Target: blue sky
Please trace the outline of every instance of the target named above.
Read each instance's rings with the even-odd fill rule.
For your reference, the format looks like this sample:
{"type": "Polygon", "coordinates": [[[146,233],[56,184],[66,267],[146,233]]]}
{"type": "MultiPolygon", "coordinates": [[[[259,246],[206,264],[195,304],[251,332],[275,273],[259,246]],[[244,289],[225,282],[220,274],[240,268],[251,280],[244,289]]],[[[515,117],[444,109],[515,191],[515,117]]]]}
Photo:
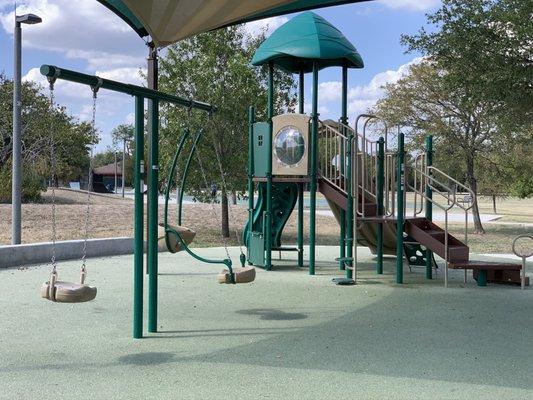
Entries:
{"type": "MultiPolygon", "coordinates": [[[[147,49],[144,42],[121,20],[95,0],[29,0],[18,2],[18,14],[30,12],[40,15],[43,19],[43,24],[23,27],[23,78],[45,84],[37,69],[42,64],[52,64],[130,83],[143,84],[139,76],[139,69],[145,68],[147,49]]],[[[397,80],[406,69],[407,65],[417,58],[419,54],[405,54],[399,40],[401,33],[414,33],[425,24],[425,14],[439,6],[441,0],[381,0],[370,2],[333,7],[315,11],[341,30],[359,51],[365,62],[365,69],[351,71],[349,81],[349,113],[351,121],[370,106],[380,97],[382,84],[397,80]]],[[[96,151],[100,151],[111,144],[110,131],[118,124],[133,121],[133,99],[124,95],[102,91],[99,97],[97,117],[101,138],[96,151]]],[[[319,98],[321,118],[338,118],[340,110],[340,69],[330,68],[320,72],[319,98]]],[[[67,107],[68,111],[83,120],[89,119],[91,106],[91,93],[88,87],[62,82],[57,85],[56,96],[57,102],[67,107]]],[[[12,37],[14,1],[0,0],[0,69],[11,78],[13,58],[12,37]]],[[[291,15],[248,24],[247,29],[253,32],[260,26],[267,24],[271,30],[288,20],[291,15]]],[[[306,95],[310,98],[309,89],[306,95]]]]}

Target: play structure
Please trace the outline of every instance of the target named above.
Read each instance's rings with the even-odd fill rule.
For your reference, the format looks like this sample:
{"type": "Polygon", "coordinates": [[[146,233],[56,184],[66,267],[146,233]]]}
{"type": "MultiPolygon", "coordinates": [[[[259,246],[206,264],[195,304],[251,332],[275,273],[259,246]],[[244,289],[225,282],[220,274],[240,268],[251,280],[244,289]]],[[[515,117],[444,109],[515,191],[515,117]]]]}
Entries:
{"type": "Polygon", "coordinates": [[[273,268],[272,251],[298,251],[298,266],[303,267],[303,219],[304,185],[309,185],[309,274],[315,274],[316,214],[316,191],[323,194],[340,225],[339,252],[338,260],[341,269],[346,270],[346,279],[336,279],[336,283],[353,284],[357,278],[357,245],[369,247],[377,256],[376,273],[383,274],[383,254],[396,255],[396,283],[403,283],[404,259],[410,267],[425,266],[427,279],[431,279],[435,267],[434,253],[444,259],[444,285],[448,287],[448,268],[461,269],[470,270],[480,286],[493,282],[528,283],[520,276],[521,265],[470,260],[468,244],[468,213],[476,200],[472,190],[432,165],[432,137],[428,135],[425,149],[414,156],[413,162],[407,162],[403,135],[398,128],[396,149],[390,149],[388,126],[375,115],[360,115],[355,121],[353,127],[348,125],[347,111],[348,69],[363,68],[363,62],[355,47],[330,23],[311,11],[298,15],[275,31],[257,50],[252,60],[253,66],[267,65],[269,74],[268,121],[255,122],[253,106],[249,116],[249,219],[244,231],[249,263],[269,270],[273,268]],[[342,71],[342,100],[340,121],[320,121],[318,113],[318,71],[328,67],[340,67],[342,71]],[[299,113],[273,115],[273,86],[274,67],[299,75],[299,113]],[[298,238],[296,247],[283,246],[281,240],[283,228],[298,202],[298,238]],[[465,214],[464,239],[460,240],[448,233],[449,214],[457,210],[465,214]],[[312,71],[312,115],[304,114],[304,74],[312,71]],[[372,140],[367,133],[367,126],[374,121],[380,123],[383,135],[377,140],[372,140]],[[432,222],[433,206],[444,212],[444,229],[432,222]],[[470,197],[471,202],[459,202],[459,195],[470,197]],[[413,197],[408,208],[406,199],[408,193],[413,197]],[[254,202],[255,190],[259,195],[254,202]]]}
{"type": "MultiPolygon", "coordinates": [[[[210,259],[201,256],[189,247],[196,233],[182,224],[182,205],[188,171],[195,154],[204,179],[205,188],[209,187],[196,147],[205,132],[191,133],[189,127],[184,130],[171,167],[165,193],[165,209],[163,223],[158,223],[159,143],[159,104],[163,103],[209,114],[216,112],[216,106],[156,91],[152,77],[157,75],[149,68],[149,88],[127,84],[48,65],[41,66],[41,72],[50,82],[52,105],[54,84],[59,79],[89,86],[93,93],[93,115],[92,126],[94,130],[97,92],[102,88],[135,97],[134,212],[133,319],[133,338],[143,337],[144,254],[146,253],[148,280],[148,332],[158,332],[158,253],[161,243],[169,252],[185,251],[200,262],[223,265],[224,269],[217,278],[220,283],[248,283],[255,279],[255,266],[272,270],[272,251],[296,251],[298,267],[304,267],[304,188],[308,186],[310,199],[308,268],[311,275],[316,273],[316,215],[317,191],[323,194],[340,225],[339,256],[336,260],[347,277],[336,282],[354,284],[357,279],[357,245],[370,247],[377,257],[376,272],[382,274],[384,254],[396,255],[396,282],[403,283],[404,258],[410,266],[425,266],[427,279],[431,279],[435,268],[434,253],[444,259],[444,284],[448,286],[448,268],[465,269],[472,269],[479,286],[491,282],[521,282],[522,286],[528,284],[522,265],[469,261],[468,236],[468,212],[476,200],[471,190],[432,165],[432,137],[428,136],[425,149],[416,154],[412,163],[406,161],[403,134],[398,130],[396,148],[391,147],[388,127],[374,115],[360,115],[351,127],[348,122],[348,70],[363,67],[363,61],[356,49],[334,26],[314,13],[307,12],[297,16],[279,28],[259,47],[252,61],[256,66],[266,65],[268,69],[268,109],[266,121],[256,121],[254,108],[250,107],[249,118],[248,221],[241,236],[247,251],[241,250],[240,267],[234,267],[226,245],[226,258],[210,259]],[[342,103],[339,121],[320,121],[318,111],[318,72],[327,67],[340,67],[342,71],[342,103]],[[274,115],[274,68],[299,75],[299,113],[274,115]],[[181,176],[177,225],[171,224],[168,217],[168,204],[177,166],[184,155],[186,161],[181,176]],[[463,242],[448,233],[448,216],[452,209],[460,209],[465,215],[465,234],[463,242]],[[296,247],[282,245],[282,231],[296,206],[298,214],[298,237],[296,247]],[[310,116],[304,113],[304,76],[312,72],[312,108],[310,116]],[[382,136],[375,141],[366,132],[371,122],[381,122],[382,136]],[[440,208],[445,216],[444,229],[432,222],[433,206],[440,208]],[[146,231],[144,219],[144,184],[148,186],[146,231]],[[460,193],[470,195],[471,203],[462,203],[457,200],[460,193]],[[145,137],[145,100],[147,104],[148,133],[145,137]],[[408,191],[413,198],[409,208],[406,200],[408,191]],[[163,233],[159,239],[158,230],[161,226],[163,233]]],[[[157,5],[131,0],[100,1],[122,18],[142,37],[150,34],[152,50],[198,33],[225,26],[350,1],[287,1],[235,2],[234,7],[222,6],[213,0],[198,1],[197,7],[189,7],[187,2],[160,1],[157,5]],[[158,18],[161,6],[168,18],[158,18]],[[211,12],[196,13],[196,8],[211,12]]],[[[57,302],[83,302],[96,298],[96,288],[85,283],[86,263],[84,253],[80,283],[58,281],[56,261],[52,256],[52,278],[43,284],[41,293],[44,298],[57,302]]],[[[224,184],[224,172],[218,159],[222,180],[224,184]]],[[[88,192],[87,221],[91,196],[88,192]]]]}

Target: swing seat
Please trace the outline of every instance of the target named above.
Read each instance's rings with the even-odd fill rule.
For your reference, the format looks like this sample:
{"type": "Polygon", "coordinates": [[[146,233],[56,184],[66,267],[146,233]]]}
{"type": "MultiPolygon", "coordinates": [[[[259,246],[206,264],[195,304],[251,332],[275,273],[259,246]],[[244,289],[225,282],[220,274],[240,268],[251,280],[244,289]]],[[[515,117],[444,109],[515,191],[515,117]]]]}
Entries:
{"type": "Polygon", "coordinates": [[[50,281],[44,282],[41,287],[41,297],[55,302],[66,303],[78,303],[91,301],[96,297],[97,291],[96,287],[78,283],[60,281],[56,281],[52,287],[50,281]]]}
{"type": "MultiPolygon", "coordinates": [[[[240,268],[233,268],[233,271],[235,279],[235,283],[249,283],[254,281],[256,276],[256,272],[255,268],[251,267],[246,267],[240,268]]],[[[232,284],[231,280],[230,275],[228,270],[222,270],[218,275],[218,282],[222,284],[232,284]]]]}
{"type": "MultiPolygon", "coordinates": [[[[171,231],[172,230],[177,231],[187,246],[192,242],[196,235],[196,232],[184,226],[176,226],[168,224],[168,228],[171,229],[163,233],[164,236],[158,238],[159,243],[159,247],[172,253],[176,253],[182,251],[183,247],[181,243],[176,234],[171,231]]],[[[164,228],[164,223],[159,226],[164,228]]]]}

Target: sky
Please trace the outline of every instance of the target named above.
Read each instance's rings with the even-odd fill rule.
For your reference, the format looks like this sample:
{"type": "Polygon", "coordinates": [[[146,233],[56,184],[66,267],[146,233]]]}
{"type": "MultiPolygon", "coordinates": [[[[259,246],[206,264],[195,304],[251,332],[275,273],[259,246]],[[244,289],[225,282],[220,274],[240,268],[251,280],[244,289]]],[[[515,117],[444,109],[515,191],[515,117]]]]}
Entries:
{"type": "MultiPolygon", "coordinates": [[[[31,80],[43,85],[43,91],[48,92],[46,82],[38,71],[41,64],[50,64],[128,83],[144,85],[139,73],[146,68],[147,47],[144,41],[123,21],[95,0],[27,0],[17,2],[17,14],[33,13],[42,17],[43,23],[36,25],[23,25],[22,74],[24,80],[31,80]]],[[[383,94],[381,87],[388,82],[395,82],[406,72],[410,64],[420,59],[420,54],[412,53],[406,54],[400,43],[401,34],[412,34],[426,24],[425,14],[439,8],[440,0],[378,0],[314,10],[339,29],[356,47],[364,60],[365,68],[349,71],[349,117],[351,122],[375,103],[383,94]]],[[[97,126],[100,132],[100,141],[96,146],[96,151],[102,151],[111,145],[111,130],[121,123],[133,123],[134,100],[129,96],[102,90],[98,95],[97,126]]],[[[338,119],[340,115],[341,77],[340,67],[321,70],[319,76],[319,110],[321,119],[338,119]]],[[[90,120],[92,105],[92,94],[89,87],[60,80],[56,85],[55,101],[66,107],[68,112],[81,120],[90,120]]],[[[0,0],[0,70],[11,78],[13,73],[13,35],[15,0],[0,0]]],[[[250,23],[245,26],[252,33],[265,26],[271,32],[294,16],[288,15],[250,23]]],[[[310,87],[308,83],[305,96],[310,99],[310,87]]]]}

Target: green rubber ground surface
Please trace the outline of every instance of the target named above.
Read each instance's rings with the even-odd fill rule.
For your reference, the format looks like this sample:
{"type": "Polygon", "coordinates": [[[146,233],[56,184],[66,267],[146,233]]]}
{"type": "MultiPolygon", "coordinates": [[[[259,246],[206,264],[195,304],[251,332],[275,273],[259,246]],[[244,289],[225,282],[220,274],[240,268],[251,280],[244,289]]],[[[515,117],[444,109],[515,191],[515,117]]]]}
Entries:
{"type": "MultiPolygon", "coordinates": [[[[405,285],[394,285],[394,260],[387,260],[384,275],[375,276],[372,256],[361,247],[359,255],[364,261],[358,286],[336,286],[331,283],[332,276],[340,276],[333,259],[338,256],[336,248],[319,247],[317,251],[318,275],[313,277],[290,266],[278,266],[274,272],[259,271],[254,284],[233,286],[216,284],[217,267],[199,264],[184,253],[160,256],[160,332],[141,340],[131,339],[132,293],[132,256],[89,260],[89,282],[98,285],[98,295],[94,302],[75,305],[52,303],[39,298],[39,285],[48,278],[49,269],[41,267],[0,271],[0,399],[375,399],[533,399],[533,290],[494,285],[479,287],[470,279],[465,288],[461,271],[451,271],[450,288],[444,290],[441,272],[437,281],[423,281],[424,270],[405,271],[405,285]]],[[[77,280],[79,263],[67,262],[60,265],[60,278],[77,280]]],[[[221,249],[201,249],[204,256],[223,255],[221,249]]],[[[232,253],[238,260],[238,251],[232,248],[232,253]]]]}

